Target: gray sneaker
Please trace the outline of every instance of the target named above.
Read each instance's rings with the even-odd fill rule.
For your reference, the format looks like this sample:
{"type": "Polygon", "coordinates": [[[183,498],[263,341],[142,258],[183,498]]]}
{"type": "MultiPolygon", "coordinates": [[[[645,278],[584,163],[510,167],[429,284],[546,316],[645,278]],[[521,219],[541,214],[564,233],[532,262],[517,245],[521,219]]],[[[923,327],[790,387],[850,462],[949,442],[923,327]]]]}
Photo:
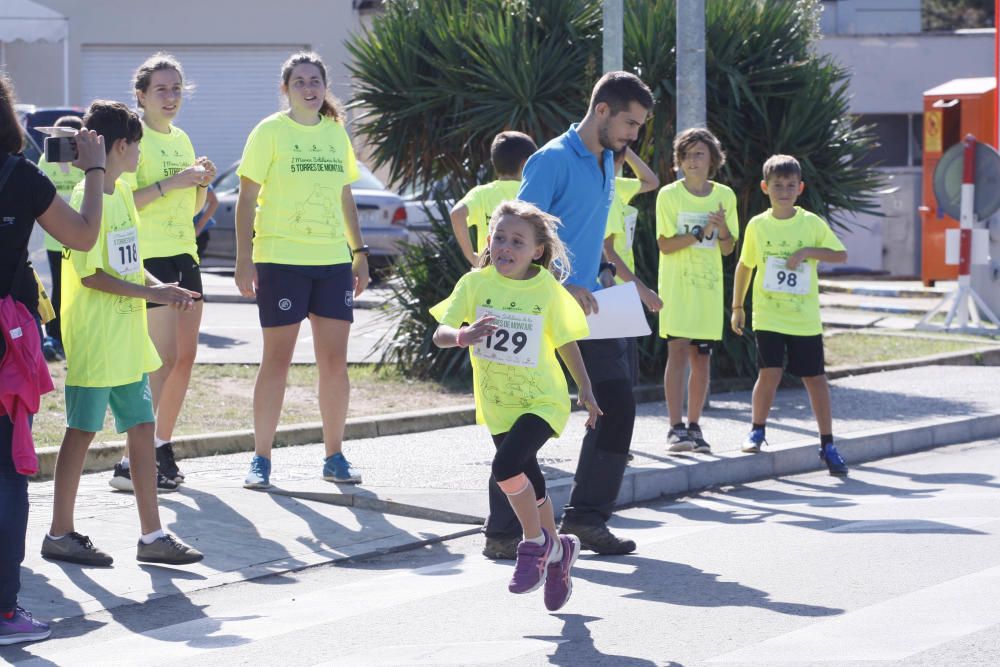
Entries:
{"type": "Polygon", "coordinates": [[[75,532],[71,532],[58,539],[54,539],[46,535],[41,548],[41,554],[44,559],[75,563],[89,566],[110,567],[113,562],[113,557],[94,546],[89,537],[75,532]]]}
{"type": "Polygon", "coordinates": [[[687,429],[683,428],[671,428],[667,437],[668,453],[674,453],[689,452],[694,449],[695,443],[692,439],[687,429]]]}
{"type": "Polygon", "coordinates": [[[146,545],[140,539],[137,546],[137,560],[143,562],[180,565],[181,564],[190,564],[201,561],[204,557],[201,552],[182,543],[171,535],[165,535],[146,545]]]}
{"type": "Polygon", "coordinates": [[[700,426],[688,426],[688,433],[690,438],[694,444],[692,450],[699,453],[711,453],[711,447],[708,442],[704,439],[700,426]]]}

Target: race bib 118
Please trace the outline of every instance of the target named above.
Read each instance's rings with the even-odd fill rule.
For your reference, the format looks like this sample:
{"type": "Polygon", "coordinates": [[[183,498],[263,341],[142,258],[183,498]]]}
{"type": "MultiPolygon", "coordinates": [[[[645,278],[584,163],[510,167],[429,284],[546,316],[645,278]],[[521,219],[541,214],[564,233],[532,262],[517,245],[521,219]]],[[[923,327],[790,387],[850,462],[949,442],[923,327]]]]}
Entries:
{"type": "Polygon", "coordinates": [[[538,366],[543,328],[543,316],[503,311],[478,306],[476,314],[477,319],[487,315],[495,317],[494,324],[498,327],[494,333],[473,346],[473,353],[477,358],[515,366],[534,368],[538,366]]]}
{"type": "Polygon", "coordinates": [[[126,229],[109,233],[107,246],[109,263],[112,269],[122,276],[126,276],[138,272],[142,268],[138,253],[137,240],[137,228],[131,227],[126,229]]]}
{"type": "Polygon", "coordinates": [[[763,286],[765,290],[800,295],[808,294],[810,287],[810,268],[807,262],[802,262],[796,270],[792,270],[787,267],[784,258],[773,256],[768,256],[766,262],[763,286]]]}

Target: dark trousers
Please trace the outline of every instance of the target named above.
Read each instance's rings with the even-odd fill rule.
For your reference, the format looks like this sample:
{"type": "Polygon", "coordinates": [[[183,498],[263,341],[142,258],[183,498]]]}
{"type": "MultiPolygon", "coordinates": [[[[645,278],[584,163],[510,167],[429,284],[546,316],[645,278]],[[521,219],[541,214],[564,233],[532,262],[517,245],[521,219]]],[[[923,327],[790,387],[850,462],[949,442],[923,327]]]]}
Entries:
{"type": "Polygon", "coordinates": [[[45,325],[46,334],[50,337],[61,341],[60,311],[61,303],[61,260],[62,256],[61,252],[53,251],[47,251],[48,260],[52,281],[52,287],[50,295],[50,299],[55,313],[55,318],[45,325]]]}
{"type": "MultiPolygon", "coordinates": [[[[621,484],[626,466],[635,419],[634,380],[628,339],[606,339],[578,342],[583,360],[592,384],[595,397],[605,415],[598,418],[596,428],[588,430],[583,440],[570,501],[564,509],[564,519],[576,523],[603,524],[610,518],[621,484]]],[[[486,537],[512,537],[521,535],[521,528],[504,494],[491,477],[489,488],[490,512],[485,528],[486,537]]]]}
{"type": "Polygon", "coordinates": [[[24,558],[26,534],[28,518],[28,478],[16,472],[12,457],[12,447],[13,425],[8,416],[0,416],[0,612],[9,612],[15,608],[20,587],[20,566],[24,558]]]}

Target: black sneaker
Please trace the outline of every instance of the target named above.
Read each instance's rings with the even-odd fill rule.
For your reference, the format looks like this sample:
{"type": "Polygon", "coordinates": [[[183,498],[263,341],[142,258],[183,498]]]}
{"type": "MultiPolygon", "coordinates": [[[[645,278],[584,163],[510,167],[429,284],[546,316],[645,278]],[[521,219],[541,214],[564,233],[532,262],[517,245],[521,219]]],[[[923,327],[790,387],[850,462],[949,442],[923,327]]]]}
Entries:
{"type": "Polygon", "coordinates": [[[711,453],[711,448],[703,436],[700,426],[696,425],[690,425],[687,430],[690,439],[693,443],[693,449],[692,451],[700,453],[711,453]]]}
{"type": "Polygon", "coordinates": [[[636,543],[632,540],[618,538],[603,523],[593,524],[574,523],[563,520],[559,530],[560,534],[570,534],[578,537],[582,548],[604,555],[623,555],[635,551],[636,543]]]}
{"type": "MultiPolygon", "coordinates": [[[[134,488],[130,472],[130,468],[125,468],[119,462],[115,467],[112,479],[109,481],[109,485],[116,490],[124,492],[134,493],[134,488]]],[[[158,470],[157,473],[157,489],[158,493],[164,493],[173,492],[178,489],[178,484],[158,470]]]]}
{"type": "Polygon", "coordinates": [[[678,428],[672,427],[668,433],[667,437],[668,453],[679,453],[693,451],[695,444],[687,428],[682,427],[678,428]]]}
{"type": "Polygon", "coordinates": [[[180,471],[176,463],[172,446],[172,441],[155,448],[157,465],[159,471],[168,478],[179,484],[184,483],[185,477],[180,471]]]}
{"type": "Polygon", "coordinates": [[[521,540],[521,536],[515,536],[511,537],[487,537],[482,553],[484,557],[495,560],[516,560],[517,554],[517,547],[521,540]]]}
{"type": "Polygon", "coordinates": [[[42,557],[49,560],[62,561],[92,566],[107,567],[111,566],[114,558],[93,545],[89,537],[76,532],[71,532],[58,539],[54,539],[46,535],[43,540],[41,551],[42,557]]]}
{"type": "Polygon", "coordinates": [[[184,544],[171,535],[168,534],[158,538],[148,545],[140,539],[137,545],[137,560],[142,562],[178,565],[197,563],[203,559],[203,554],[199,551],[184,544]]]}

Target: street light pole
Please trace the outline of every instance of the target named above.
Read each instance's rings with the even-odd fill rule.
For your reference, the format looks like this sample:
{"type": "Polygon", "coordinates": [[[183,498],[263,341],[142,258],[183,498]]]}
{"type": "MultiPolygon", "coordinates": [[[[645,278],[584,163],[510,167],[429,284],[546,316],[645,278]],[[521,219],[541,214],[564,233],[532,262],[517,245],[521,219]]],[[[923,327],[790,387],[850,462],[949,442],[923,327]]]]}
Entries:
{"type": "Polygon", "coordinates": [[[618,71],[624,69],[623,54],[623,44],[624,0],[603,0],[603,72],[618,71]]]}
{"type": "Polygon", "coordinates": [[[693,127],[706,127],[706,96],[705,17],[705,0],[677,0],[677,57],[676,80],[677,99],[676,126],[677,133],[693,127]]]}

